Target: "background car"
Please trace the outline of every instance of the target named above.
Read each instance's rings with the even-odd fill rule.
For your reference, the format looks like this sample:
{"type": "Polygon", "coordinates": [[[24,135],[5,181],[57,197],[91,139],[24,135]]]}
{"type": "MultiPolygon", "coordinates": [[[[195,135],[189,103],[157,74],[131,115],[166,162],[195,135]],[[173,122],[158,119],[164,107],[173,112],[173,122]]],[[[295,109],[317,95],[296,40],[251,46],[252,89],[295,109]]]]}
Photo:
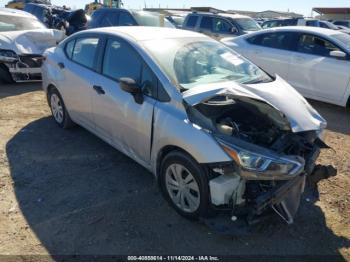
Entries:
{"type": "Polygon", "coordinates": [[[274,19],[266,21],[260,26],[264,29],[265,29],[277,27],[290,26],[307,26],[320,27],[319,22],[320,21],[316,19],[306,18],[286,18],[288,19],[282,18],[284,19],[274,19]]]}
{"type": "Polygon", "coordinates": [[[207,35],[218,40],[225,37],[242,35],[251,32],[261,30],[260,25],[253,19],[247,16],[240,15],[236,14],[222,13],[215,13],[193,12],[194,13],[188,14],[183,24],[183,29],[199,32],[207,35]]]}
{"type": "MultiPolygon", "coordinates": [[[[43,88],[47,95],[53,118],[60,127],[67,128],[76,123],[86,128],[148,169],[156,176],[164,196],[179,214],[192,219],[209,215],[212,209],[237,211],[241,206],[246,213],[236,213],[240,218],[255,221],[266,211],[273,209],[288,223],[292,223],[298,207],[305,180],[305,174],[311,174],[320,149],[319,144],[326,122],[293,88],[280,78],[273,78],[251,63],[221,43],[202,34],[183,30],[144,26],[99,28],[80,32],[64,40],[58,47],[47,50],[43,70],[43,88]]],[[[230,220],[234,212],[226,217],[230,220]]]]}
{"type": "Polygon", "coordinates": [[[13,9],[0,8],[0,81],[7,83],[32,80],[41,80],[41,66],[43,57],[42,54],[46,49],[54,46],[65,37],[61,31],[48,29],[34,16],[26,12],[13,9]]]}
{"type": "Polygon", "coordinates": [[[350,28],[350,20],[335,20],[337,21],[333,21],[333,24],[348,27],[346,28],[350,28]]]}
{"type": "Polygon", "coordinates": [[[328,21],[324,21],[320,20],[319,23],[319,27],[329,29],[338,31],[348,34],[350,34],[350,28],[340,28],[339,26],[335,25],[332,23],[328,21]]]}
{"type": "Polygon", "coordinates": [[[176,28],[171,22],[166,19],[164,15],[154,12],[135,10],[131,10],[115,8],[101,8],[93,12],[91,19],[88,26],[90,28],[109,27],[114,26],[154,26],[176,28]]]}
{"type": "Polygon", "coordinates": [[[31,3],[25,5],[24,11],[32,14],[35,16],[49,28],[57,29],[62,30],[67,34],[65,35],[70,35],[76,32],[87,29],[88,17],[83,9],[71,10],[66,9],[59,7],[51,5],[37,4],[31,3]]]}
{"type": "Polygon", "coordinates": [[[306,97],[335,104],[342,106],[350,106],[350,36],[338,31],[320,28],[308,27],[280,27],[266,30],[242,37],[229,39],[225,39],[222,41],[236,51],[240,53],[271,74],[277,74],[285,79],[302,94],[306,97]]]}

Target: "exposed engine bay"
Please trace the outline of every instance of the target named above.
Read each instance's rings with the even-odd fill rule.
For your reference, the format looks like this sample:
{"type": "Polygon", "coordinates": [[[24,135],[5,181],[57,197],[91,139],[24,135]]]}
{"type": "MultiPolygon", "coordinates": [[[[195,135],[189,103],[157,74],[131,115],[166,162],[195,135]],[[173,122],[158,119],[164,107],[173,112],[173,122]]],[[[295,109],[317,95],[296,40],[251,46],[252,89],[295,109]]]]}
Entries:
{"type": "Polygon", "coordinates": [[[282,133],[288,129],[288,126],[283,126],[283,123],[275,123],[273,118],[275,117],[275,119],[280,116],[269,116],[267,112],[263,112],[264,103],[249,99],[251,102],[242,101],[241,99],[234,99],[227,96],[218,96],[202,103],[197,106],[198,111],[211,120],[213,125],[216,127],[217,131],[225,135],[237,137],[238,138],[254,144],[264,146],[270,146],[282,133]],[[260,109],[255,105],[260,103],[261,108],[260,109]]]}
{"type": "Polygon", "coordinates": [[[224,209],[230,209],[233,218],[244,217],[248,223],[254,223],[264,213],[271,211],[278,214],[286,223],[291,224],[299,206],[301,196],[304,190],[307,176],[311,175],[321,148],[328,148],[319,137],[319,132],[315,130],[294,133],[287,118],[279,111],[266,102],[246,97],[223,94],[211,98],[188,108],[189,117],[192,122],[208,130],[224,144],[231,145],[233,149],[241,148],[262,157],[257,157],[253,160],[263,164],[256,164],[256,169],[247,167],[241,162],[245,154],[236,149],[237,157],[233,157],[233,163],[214,167],[210,167],[212,171],[212,176],[209,184],[212,203],[217,210],[224,209]],[[267,159],[276,159],[276,164],[281,159],[296,163],[297,168],[285,166],[278,169],[272,160],[263,160],[265,155],[267,159]],[[272,171],[266,172],[261,168],[269,166],[272,171]],[[287,173],[282,176],[282,171],[287,173]],[[292,174],[292,170],[297,170],[292,174]]]}

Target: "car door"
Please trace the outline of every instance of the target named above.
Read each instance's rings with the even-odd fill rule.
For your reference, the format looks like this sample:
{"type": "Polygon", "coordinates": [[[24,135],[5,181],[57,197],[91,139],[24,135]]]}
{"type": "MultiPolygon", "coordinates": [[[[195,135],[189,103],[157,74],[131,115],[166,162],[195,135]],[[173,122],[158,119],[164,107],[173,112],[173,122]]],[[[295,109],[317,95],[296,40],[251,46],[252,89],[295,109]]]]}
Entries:
{"type": "Polygon", "coordinates": [[[96,91],[93,95],[92,102],[92,110],[97,132],[107,141],[142,164],[149,164],[150,156],[152,126],[154,105],[157,101],[153,98],[156,91],[157,81],[154,76],[141,57],[133,47],[123,40],[116,38],[111,38],[106,41],[105,50],[101,64],[101,74],[93,80],[96,91]],[[122,77],[128,77],[134,79],[139,86],[143,88],[144,98],[143,103],[137,103],[132,95],[122,90],[118,80],[122,77]]]}
{"type": "Polygon", "coordinates": [[[283,78],[288,80],[289,68],[292,54],[291,50],[291,46],[294,40],[295,35],[290,32],[277,32],[275,33],[268,33],[260,34],[247,38],[247,42],[250,44],[244,53],[245,56],[271,75],[277,74],[283,78]]]}
{"type": "Polygon", "coordinates": [[[58,65],[63,75],[63,79],[60,85],[60,90],[62,90],[62,95],[73,120],[89,129],[93,129],[94,125],[92,120],[91,109],[91,99],[93,92],[93,81],[98,74],[95,72],[96,64],[97,52],[100,39],[97,35],[88,35],[74,39],[67,43],[65,47],[65,52],[68,59],[64,59],[58,61],[58,65]]]}
{"type": "Polygon", "coordinates": [[[336,103],[341,101],[343,97],[350,80],[349,70],[350,66],[350,63],[348,59],[341,60],[330,56],[331,51],[341,50],[340,48],[323,37],[311,34],[300,34],[298,40],[296,48],[296,52],[293,53],[288,81],[305,95],[311,98],[319,99],[330,102],[336,103]]]}

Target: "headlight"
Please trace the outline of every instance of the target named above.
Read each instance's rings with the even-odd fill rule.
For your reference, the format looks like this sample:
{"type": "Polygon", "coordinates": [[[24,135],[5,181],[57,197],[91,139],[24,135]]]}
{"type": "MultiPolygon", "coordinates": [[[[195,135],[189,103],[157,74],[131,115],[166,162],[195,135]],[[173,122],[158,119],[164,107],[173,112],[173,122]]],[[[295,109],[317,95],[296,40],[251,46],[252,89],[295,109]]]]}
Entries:
{"type": "Polygon", "coordinates": [[[302,158],[296,156],[280,157],[271,157],[265,156],[261,154],[251,152],[237,147],[232,145],[229,145],[221,141],[219,142],[224,150],[241,168],[241,176],[247,179],[269,180],[276,179],[289,179],[299,174],[303,171],[305,162],[302,158]]]}
{"type": "Polygon", "coordinates": [[[8,50],[0,49],[0,61],[5,62],[9,62],[9,63],[17,61],[19,59],[17,54],[13,51],[12,50],[8,50]]]}

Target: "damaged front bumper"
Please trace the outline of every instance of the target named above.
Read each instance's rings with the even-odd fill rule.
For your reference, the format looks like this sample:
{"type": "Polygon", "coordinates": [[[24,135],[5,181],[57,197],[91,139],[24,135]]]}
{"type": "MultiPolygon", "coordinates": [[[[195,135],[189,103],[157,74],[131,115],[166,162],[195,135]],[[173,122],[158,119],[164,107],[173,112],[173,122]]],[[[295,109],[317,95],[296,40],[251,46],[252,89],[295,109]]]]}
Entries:
{"type": "MultiPolygon", "coordinates": [[[[209,182],[212,207],[220,214],[218,218],[206,219],[204,222],[217,231],[224,233],[231,232],[236,233],[241,230],[249,231],[248,228],[255,225],[272,216],[279,217],[288,224],[292,224],[299,207],[306,183],[306,180],[316,181],[316,183],[323,179],[336,175],[336,172],[327,172],[332,169],[325,169],[315,168],[315,163],[320,153],[321,148],[329,148],[317,138],[312,140],[313,146],[306,146],[307,150],[303,150],[303,157],[295,155],[290,158],[282,153],[281,157],[276,157],[275,160],[281,159],[296,160],[295,166],[298,168],[291,168],[289,172],[281,173],[262,172],[250,170],[243,168],[239,158],[235,161],[218,164],[214,164],[207,166],[211,171],[213,175],[209,182]],[[315,170],[318,170],[317,175],[315,175],[315,170]],[[323,174],[320,174],[323,169],[323,174]]],[[[299,141],[303,137],[295,137],[294,140],[299,141]]],[[[272,154],[269,159],[273,160],[272,154]]]]}
{"type": "Polygon", "coordinates": [[[28,54],[26,55],[21,55],[16,57],[8,58],[4,57],[0,57],[0,63],[5,64],[8,68],[10,74],[15,82],[36,81],[41,81],[41,66],[44,58],[42,55],[28,54]]]}
{"type": "Polygon", "coordinates": [[[203,218],[202,221],[215,232],[226,235],[243,235],[253,233],[257,227],[267,221],[271,221],[277,214],[282,220],[288,224],[292,224],[301,202],[301,197],[305,189],[306,185],[317,183],[322,180],[336,175],[336,169],[330,166],[326,167],[320,166],[316,166],[315,171],[310,176],[304,172],[292,179],[287,181],[280,181],[278,185],[263,193],[258,196],[244,205],[238,206],[233,209],[223,209],[218,212],[217,216],[208,218],[203,218]]]}

